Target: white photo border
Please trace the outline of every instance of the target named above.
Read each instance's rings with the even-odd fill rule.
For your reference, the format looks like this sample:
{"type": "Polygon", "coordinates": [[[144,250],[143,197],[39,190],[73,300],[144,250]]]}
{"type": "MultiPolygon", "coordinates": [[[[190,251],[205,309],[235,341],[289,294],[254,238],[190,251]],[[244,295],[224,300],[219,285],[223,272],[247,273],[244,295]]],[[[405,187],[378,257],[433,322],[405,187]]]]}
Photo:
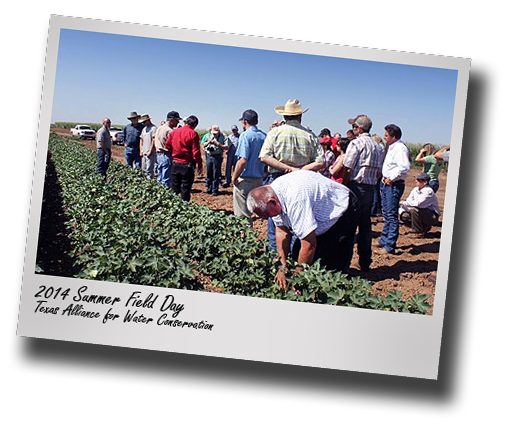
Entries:
{"type": "Polygon", "coordinates": [[[433,379],[437,379],[456,199],[470,63],[469,59],[447,57],[250,36],[58,16],[52,14],[50,22],[29,223],[18,329],[21,336],[110,345],[315,367],[433,379]],[[47,152],[55,83],[60,29],[69,29],[260,49],[450,69],[456,69],[458,73],[451,141],[451,165],[448,175],[433,315],[420,315],[245,297],[74,279],[36,274],[35,267],[47,152]],[[214,325],[211,331],[205,331],[118,322],[89,321],[82,318],[36,313],[34,296],[42,286],[71,288],[74,296],[82,286],[87,286],[89,293],[124,297],[139,290],[144,298],[150,293],[161,298],[171,294],[175,303],[184,304],[186,319],[214,325]]]}

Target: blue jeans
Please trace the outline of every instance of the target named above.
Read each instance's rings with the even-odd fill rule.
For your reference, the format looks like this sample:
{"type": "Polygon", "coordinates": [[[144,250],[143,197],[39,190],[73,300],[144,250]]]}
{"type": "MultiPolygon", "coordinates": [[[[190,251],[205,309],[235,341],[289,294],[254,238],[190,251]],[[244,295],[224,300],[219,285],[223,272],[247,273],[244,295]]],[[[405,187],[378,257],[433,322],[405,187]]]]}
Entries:
{"type": "Polygon", "coordinates": [[[207,192],[217,193],[219,189],[220,178],[221,176],[222,155],[212,155],[206,154],[206,160],[207,178],[206,180],[207,192]]]}
{"type": "Polygon", "coordinates": [[[156,153],[157,168],[158,172],[157,177],[157,181],[161,184],[168,188],[170,187],[170,178],[172,162],[171,157],[167,154],[160,152],[156,153]]]}
{"type": "Polygon", "coordinates": [[[97,149],[97,165],[96,172],[101,175],[105,177],[110,161],[110,157],[102,148],[98,148],[100,149],[97,149]]]}
{"type": "Polygon", "coordinates": [[[436,193],[438,191],[439,187],[439,181],[437,180],[430,180],[428,184],[433,190],[436,193]]]}
{"type": "Polygon", "coordinates": [[[372,246],[371,211],[373,202],[375,185],[350,182],[348,185],[349,189],[356,195],[359,205],[358,233],[357,242],[359,260],[359,264],[362,270],[367,270],[370,266],[372,262],[372,246]]]}
{"type": "Polygon", "coordinates": [[[399,229],[400,225],[399,218],[399,203],[405,189],[405,181],[397,181],[392,183],[392,185],[388,186],[381,182],[381,187],[382,203],[384,222],[383,230],[380,237],[379,244],[389,253],[394,253],[396,247],[396,243],[399,236],[399,229]]]}
{"type": "Polygon", "coordinates": [[[134,147],[130,147],[126,146],[125,149],[125,155],[126,165],[130,167],[132,167],[134,162],[136,169],[140,168],[141,164],[139,149],[134,147]]]}

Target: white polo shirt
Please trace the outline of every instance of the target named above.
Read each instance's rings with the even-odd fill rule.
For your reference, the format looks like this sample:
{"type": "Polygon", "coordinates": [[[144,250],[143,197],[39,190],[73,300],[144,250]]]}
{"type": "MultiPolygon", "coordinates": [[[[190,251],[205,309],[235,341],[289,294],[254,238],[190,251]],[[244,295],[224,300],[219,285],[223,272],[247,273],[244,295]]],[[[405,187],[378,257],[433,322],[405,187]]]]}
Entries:
{"type": "Polygon", "coordinates": [[[273,217],[274,225],[287,227],[291,231],[299,238],[303,239],[313,231],[318,236],[329,230],[347,210],[349,202],[349,190],[346,186],[333,181],[319,173],[307,170],[299,170],[284,175],[276,179],[270,185],[279,199],[282,211],[278,216],[273,217]]]}

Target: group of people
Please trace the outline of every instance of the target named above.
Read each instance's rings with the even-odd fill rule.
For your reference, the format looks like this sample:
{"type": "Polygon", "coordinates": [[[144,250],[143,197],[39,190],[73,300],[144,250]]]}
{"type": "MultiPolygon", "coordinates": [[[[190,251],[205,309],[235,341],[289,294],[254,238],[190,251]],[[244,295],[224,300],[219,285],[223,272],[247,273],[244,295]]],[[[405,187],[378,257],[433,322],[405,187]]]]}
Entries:
{"type": "MultiPolygon", "coordinates": [[[[394,255],[401,221],[412,227],[416,236],[423,237],[438,220],[440,212],[436,195],[440,159],[430,146],[425,146],[416,159],[425,165],[425,171],[416,177],[416,186],[404,202],[400,201],[405,189],[405,180],[410,170],[410,153],[402,140],[402,130],[395,124],[384,126],[384,140],[378,135],[371,135],[372,119],[363,114],[347,120],[351,127],[344,138],[325,129],[317,137],[309,128],[302,126],[302,115],[307,111],[296,98],[274,108],[283,119],[272,124],[267,134],[258,128],[258,113],[251,109],[245,110],[239,120],[243,133],[233,124],[231,135],[225,136],[216,124],[200,139],[195,130],[199,120],[193,115],[184,118],[182,127],[177,127],[181,119],[177,111],[168,112],[167,121],[156,129],[147,115],[140,117],[133,111],[130,116],[131,124],[124,129],[125,156],[127,164],[141,166],[147,176],[153,177],[155,164],[159,182],[170,188],[185,200],[189,200],[196,167],[202,172],[201,144],[204,148],[207,172],[206,186],[208,194],[217,194],[220,183],[223,158],[227,153],[224,186],[233,185],[233,207],[235,215],[246,217],[252,225],[253,214],[268,220],[268,238],[270,249],[277,252],[280,265],[275,280],[282,286],[286,285],[285,275],[289,255],[298,262],[311,264],[318,259],[329,269],[348,272],[352,257],[356,231],[359,263],[361,271],[369,271],[372,263],[372,243],[371,216],[380,213],[384,218],[384,225],[379,241],[382,253],[394,255]]],[[[105,156],[110,157],[110,140],[101,131],[97,134],[98,160],[97,171],[105,175],[105,156]]],[[[105,118],[104,129],[111,121],[105,118]]]]}

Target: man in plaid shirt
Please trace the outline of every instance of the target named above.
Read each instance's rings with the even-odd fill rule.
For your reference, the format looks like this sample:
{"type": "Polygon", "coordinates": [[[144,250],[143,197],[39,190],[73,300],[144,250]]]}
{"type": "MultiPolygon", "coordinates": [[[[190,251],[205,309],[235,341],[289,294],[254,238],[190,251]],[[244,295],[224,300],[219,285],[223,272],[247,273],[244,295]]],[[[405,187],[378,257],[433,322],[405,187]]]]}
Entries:
{"type": "Polygon", "coordinates": [[[362,271],[369,271],[372,260],[372,249],[371,212],[373,201],[374,189],[381,174],[381,169],[384,156],[384,150],[374,141],[370,135],[372,124],[371,119],[365,115],[358,115],[357,117],[347,120],[352,126],[356,138],[350,142],[345,154],[345,158],[343,164],[345,168],[343,181],[358,198],[360,205],[360,217],[358,225],[358,246],[359,264],[362,271]]]}
{"type": "MultiPolygon", "coordinates": [[[[302,116],[308,109],[303,110],[299,100],[290,98],[284,106],[277,106],[274,110],[284,117],[285,124],[271,129],[267,135],[259,156],[260,160],[268,167],[269,175],[267,183],[271,183],[275,179],[287,173],[302,169],[316,172],[325,167],[325,158],[323,149],[316,135],[310,130],[301,125],[302,116]]],[[[272,219],[268,219],[268,238],[271,250],[276,251],[275,228],[272,219]]]]}

